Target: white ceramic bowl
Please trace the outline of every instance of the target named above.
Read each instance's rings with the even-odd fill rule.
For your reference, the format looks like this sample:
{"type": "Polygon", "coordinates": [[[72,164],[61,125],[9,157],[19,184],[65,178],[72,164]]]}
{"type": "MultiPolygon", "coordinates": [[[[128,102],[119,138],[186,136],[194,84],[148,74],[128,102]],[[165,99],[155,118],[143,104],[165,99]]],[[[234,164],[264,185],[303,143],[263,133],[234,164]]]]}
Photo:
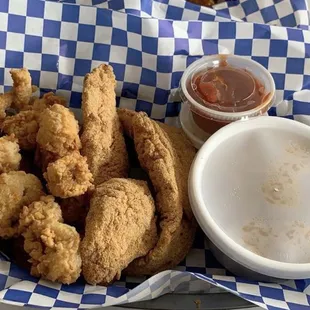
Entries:
{"type": "Polygon", "coordinates": [[[310,214],[309,210],[310,194],[309,188],[310,172],[310,127],[294,121],[282,118],[262,116],[244,121],[239,121],[226,126],[209,138],[199,151],[193,163],[189,179],[189,193],[193,211],[201,227],[216,247],[223,253],[239,264],[257,273],[276,278],[287,279],[302,279],[310,277],[310,214]]]}

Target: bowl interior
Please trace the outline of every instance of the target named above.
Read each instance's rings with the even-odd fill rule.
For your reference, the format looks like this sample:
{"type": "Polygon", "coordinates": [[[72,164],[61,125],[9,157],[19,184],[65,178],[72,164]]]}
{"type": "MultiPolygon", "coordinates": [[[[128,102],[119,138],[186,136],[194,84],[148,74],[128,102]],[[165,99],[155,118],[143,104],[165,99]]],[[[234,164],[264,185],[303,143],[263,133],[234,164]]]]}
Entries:
{"type": "Polygon", "coordinates": [[[202,149],[202,153],[198,154],[204,157],[204,164],[201,168],[200,180],[196,179],[205,209],[221,230],[235,242],[246,249],[262,257],[279,262],[301,264],[310,263],[310,214],[309,210],[310,192],[309,188],[310,172],[310,140],[309,129],[303,126],[303,130],[297,130],[293,121],[274,123],[275,118],[259,117],[265,119],[258,125],[253,124],[259,120],[257,119],[230,125],[211,138],[202,149]],[[251,126],[247,126],[245,122],[253,122],[251,126]]]}

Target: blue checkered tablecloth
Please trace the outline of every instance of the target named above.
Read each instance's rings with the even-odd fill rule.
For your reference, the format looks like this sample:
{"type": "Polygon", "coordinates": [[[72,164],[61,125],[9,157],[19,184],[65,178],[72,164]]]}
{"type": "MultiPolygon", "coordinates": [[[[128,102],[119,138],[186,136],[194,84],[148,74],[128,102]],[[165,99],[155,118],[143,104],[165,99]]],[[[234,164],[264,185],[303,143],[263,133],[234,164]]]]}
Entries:
{"type": "MultiPolygon", "coordinates": [[[[180,99],[177,91],[182,73],[189,64],[205,55],[220,53],[232,53],[253,59],[267,68],[273,76],[276,84],[276,101],[269,114],[292,118],[310,125],[310,43],[309,16],[306,0],[232,0],[219,4],[212,9],[198,6],[182,0],[69,0],[63,1],[23,0],[0,0],[0,92],[8,90],[12,84],[9,73],[10,68],[26,67],[30,70],[34,84],[39,85],[41,93],[52,90],[67,98],[72,108],[79,116],[83,76],[104,61],[113,65],[117,80],[117,102],[119,106],[146,112],[155,119],[175,124],[180,108],[180,99]]],[[[149,278],[123,278],[112,286],[107,287],[86,285],[82,280],[73,285],[68,286],[37,279],[10,262],[5,255],[0,255],[0,301],[17,305],[29,305],[49,309],[84,309],[99,306],[106,306],[154,298],[169,292],[192,293],[210,290],[210,284],[231,292],[266,309],[308,309],[310,304],[310,280],[286,281],[279,283],[261,283],[235,277],[228,273],[215,259],[208,248],[208,242],[201,232],[197,237],[192,250],[181,264],[173,271],[166,271],[149,278]]]]}

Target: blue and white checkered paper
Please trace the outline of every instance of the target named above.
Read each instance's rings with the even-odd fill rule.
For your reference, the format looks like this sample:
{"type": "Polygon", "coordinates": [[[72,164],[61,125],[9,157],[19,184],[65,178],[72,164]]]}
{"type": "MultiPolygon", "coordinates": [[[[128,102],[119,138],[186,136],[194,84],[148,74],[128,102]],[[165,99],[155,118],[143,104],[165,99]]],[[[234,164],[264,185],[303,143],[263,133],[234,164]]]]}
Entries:
{"type": "MultiPolygon", "coordinates": [[[[292,118],[310,125],[310,43],[309,18],[306,0],[252,0],[228,1],[211,9],[197,6],[182,0],[69,0],[63,1],[21,0],[0,0],[0,92],[8,90],[12,84],[9,74],[10,68],[27,67],[31,72],[34,84],[39,85],[42,93],[53,90],[67,98],[72,109],[79,113],[83,76],[102,62],[110,63],[114,68],[117,79],[118,106],[147,112],[152,118],[174,124],[180,107],[177,91],[182,73],[189,64],[205,55],[220,53],[232,53],[256,60],[271,72],[275,80],[277,91],[277,101],[269,114],[292,118]]],[[[87,285],[81,280],[75,284],[68,286],[37,279],[8,261],[4,255],[0,255],[0,302],[57,309],[84,309],[150,299],[169,292],[191,293],[210,290],[210,284],[229,291],[266,309],[302,309],[310,307],[310,280],[287,281],[273,284],[249,281],[229,275],[213,257],[202,234],[198,234],[192,250],[176,271],[166,271],[148,279],[125,278],[109,287],[94,287],[87,285]]]]}

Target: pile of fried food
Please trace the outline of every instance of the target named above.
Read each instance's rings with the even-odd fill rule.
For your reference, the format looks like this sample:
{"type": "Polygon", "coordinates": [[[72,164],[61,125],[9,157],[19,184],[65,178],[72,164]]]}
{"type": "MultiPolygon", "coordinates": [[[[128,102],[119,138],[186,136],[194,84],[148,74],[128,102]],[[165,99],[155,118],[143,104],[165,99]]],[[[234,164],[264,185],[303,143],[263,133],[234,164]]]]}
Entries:
{"type": "Polygon", "coordinates": [[[188,175],[195,151],[183,134],[182,130],[152,120],[144,113],[116,108],[115,88],[116,84],[114,73],[110,66],[103,64],[85,76],[82,103],[83,124],[81,131],[74,115],[66,106],[66,101],[52,92],[44,94],[41,99],[32,95],[36,89],[31,82],[31,77],[27,69],[11,69],[13,86],[11,91],[0,95],[0,120],[2,136],[0,140],[0,240],[9,244],[8,251],[18,261],[25,262],[33,276],[68,284],[73,283],[82,275],[88,283],[106,285],[120,278],[121,273],[134,276],[151,275],[174,267],[184,259],[192,245],[197,225],[190,207],[187,188],[188,175]],[[145,180],[129,178],[129,174],[135,160],[146,175],[145,180]],[[131,160],[132,154],[127,150],[132,143],[136,158],[131,160]]]}

